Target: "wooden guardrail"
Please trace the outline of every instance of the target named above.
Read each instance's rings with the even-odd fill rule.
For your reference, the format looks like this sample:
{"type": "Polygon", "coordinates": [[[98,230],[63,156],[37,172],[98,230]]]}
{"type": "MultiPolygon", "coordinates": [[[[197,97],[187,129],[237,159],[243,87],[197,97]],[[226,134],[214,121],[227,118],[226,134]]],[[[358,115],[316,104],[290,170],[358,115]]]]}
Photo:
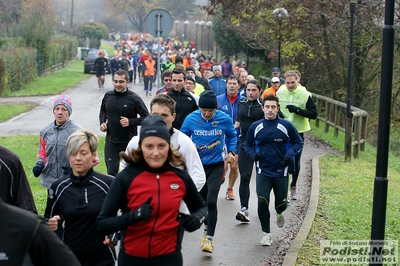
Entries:
{"type": "MultiPolygon", "coordinates": [[[[312,93],[312,96],[317,108],[317,118],[315,121],[315,127],[320,127],[320,121],[325,122],[324,128],[324,132],[328,132],[330,128],[333,128],[333,136],[337,137],[340,131],[346,133],[347,127],[351,132],[351,138],[345,138],[344,148],[345,152],[345,160],[351,160],[351,153],[353,153],[353,158],[358,158],[360,151],[365,151],[365,144],[367,133],[367,123],[368,113],[361,109],[351,106],[351,117],[347,117],[346,110],[347,105],[345,103],[337,101],[327,97],[312,93]]],[[[260,83],[263,89],[264,89],[269,79],[260,75],[260,83]]]]}
{"type": "Polygon", "coordinates": [[[330,127],[333,127],[334,131],[334,137],[338,136],[339,131],[346,133],[346,129],[351,130],[351,138],[345,140],[344,148],[345,150],[345,159],[350,160],[352,150],[353,148],[353,158],[358,158],[360,151],[365,151],[365,144],[367,133],[367,123],[368,113],[361,109],[351,106],[351,111],[352,117],[348,118],[346,115],[346,104],[321,95],[315,94],[313,93],[312,95],[317,107],[317,118],[314,124],[318,127],[321,120],[325,123],[324,132],[328,132],[330,127]]]}

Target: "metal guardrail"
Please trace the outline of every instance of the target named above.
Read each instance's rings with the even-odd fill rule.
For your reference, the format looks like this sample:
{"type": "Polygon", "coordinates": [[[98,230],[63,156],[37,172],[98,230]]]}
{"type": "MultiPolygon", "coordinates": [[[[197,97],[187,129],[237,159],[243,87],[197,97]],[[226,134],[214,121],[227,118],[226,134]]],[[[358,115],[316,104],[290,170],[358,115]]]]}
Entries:
{"type": "MultiPolygon", "coordinates": [[[[340,131],[345,133],[348,127],[351,132],[351,138],[345,138],[344,148],[345,152],[345,160],[351,160],[351,153],[353,153],[353,158],[358,158],[360,151],[365,151],[365,145],[367,133],[367,123],[368,113],[361,109],[351,106],[351,117],[347,117],[346,112],[347,104],[327,97],[312,93],[312,96],[317,108],[317,118],[315,121],[315,126],[319,128],[321,121],[325,123],[324,128],[324,132],[328,132],[330,128],[333,128],[333,134],[336,138],[340,131]]],[[[262,89],[265,88],[269,79],[267,77],[261,76],[259,78],[262,89]]]]}

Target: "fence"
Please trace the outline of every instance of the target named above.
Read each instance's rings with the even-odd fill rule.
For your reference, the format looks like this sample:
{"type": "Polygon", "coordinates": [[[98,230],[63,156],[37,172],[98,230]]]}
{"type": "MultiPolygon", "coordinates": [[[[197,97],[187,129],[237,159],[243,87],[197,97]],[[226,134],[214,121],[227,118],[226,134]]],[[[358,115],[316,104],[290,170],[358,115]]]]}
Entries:
{"type": "MultiPolygon", "coordinates": [[[[367,133],[367,123],[368,113],[361,109],[351,106],[351,115],[349,118],[346,113],[346,104],[318,94],[312,94],[312,96],[317,108],[317,118],[315,122],[316,127],[320,127],[320,121],[325,122],[324,132],[328,132],[331,126],[333,129],[333,134],[336,138],[341,130],[343,132],[347,135],[345,139],[344,147],[346,160],[350,160],[352,151],[354,158],[358,158],[360,151],[365,151],[365,144],[367,133]],[[351,131],[348,135],[346,133],[347,128],[351,131]]],[[[260,84],[264,90],[268,80],[269,79],[260,75],[260,84]]]]}

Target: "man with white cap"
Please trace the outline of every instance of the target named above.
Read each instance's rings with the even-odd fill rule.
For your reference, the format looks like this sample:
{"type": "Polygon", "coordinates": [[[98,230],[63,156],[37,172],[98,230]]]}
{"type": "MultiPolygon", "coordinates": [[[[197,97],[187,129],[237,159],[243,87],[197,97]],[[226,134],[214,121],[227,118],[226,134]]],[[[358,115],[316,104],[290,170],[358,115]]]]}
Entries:
{"type": "Polygon", "coordinates": [[[270,82],[271,85],[268,89],[267,87],[262,94],[261,98],[263,99],[266,96],[270,94],[276,95],[276,93],[281,85],[280,80],[278,77],[273,77],[270,82]]]}

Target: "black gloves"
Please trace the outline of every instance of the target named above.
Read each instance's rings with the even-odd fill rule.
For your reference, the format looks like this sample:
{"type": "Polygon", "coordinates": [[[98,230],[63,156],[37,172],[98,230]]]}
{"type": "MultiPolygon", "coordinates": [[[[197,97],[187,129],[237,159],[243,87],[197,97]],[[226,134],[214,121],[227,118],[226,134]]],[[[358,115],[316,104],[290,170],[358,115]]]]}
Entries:
{"type": "Polygon", "coordinates": [[[183,220],[182,225],[185,229],[186,231],[191,232],[192,232],[200,228],[204,220],[204,217],[199,217],[195,214],[193,214],[188,216],[183,220]]]}
{"type": "Polygon", "coordinates": [[[147,221],[150,219],[152,214],[153,208],[150,204],[152,200],[152,197],[150,197],[146,202],[139,206],[139,208],[134,211],[130,211],[129,222],[129,224],[133,224],[142,220],[147,221]]]}
{"type": "Polygon", "coordinates": [[[34,166],[32,170],[35,177],[38,177],[41,173],[44,168],[44,163],[42,162],[37,162],[35,166],[34,166]]]}
{"type": "Polygon", "coordinates": [[[252,160],[256,161],[259,161],[261,157],[261,153],[257,152],[259,153],[257,153],[254,155],[254,159],[252,160]]]}
{"type": "Polygon", "coordinates": [[[283,162],[283,166],[285,167],[289,166],[292,162],[292,160],[288,157],[285,156],[283,162]]]}
{"type": "Polygon", "coordinates": [[[298,113],[300,109],[297,107],[293,105],[287,105],[286,107],[289,111],[291,113],[298,113]]]}

